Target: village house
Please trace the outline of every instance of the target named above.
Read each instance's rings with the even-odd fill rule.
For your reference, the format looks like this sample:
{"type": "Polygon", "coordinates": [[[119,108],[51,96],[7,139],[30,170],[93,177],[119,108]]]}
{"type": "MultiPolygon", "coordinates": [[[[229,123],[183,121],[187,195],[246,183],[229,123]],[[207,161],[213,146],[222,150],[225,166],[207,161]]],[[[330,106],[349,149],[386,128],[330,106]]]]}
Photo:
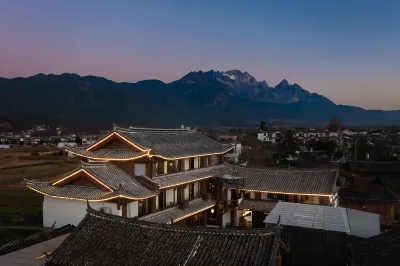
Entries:
{"type": "Polygon", "coordinates": [[[214,141],[194,131],[185,129],[162,129],[128,128],[114,127],[113,130],[94,144],[85,148],[78,148],[72,147],[65,149],[70,153],[80,157],[82,161],[78,169],[52,182],[39,182],[31,180],[27,181],[27,187],[44,195],[43,210],[43,220],[44,226],[50,226],[56,221],[56,228],[68,224],[77,225],[82,220],[86,213],[86,201],[90,201],[94,209],[107,213],[125,217],[141,217],[145,220],[151,220],[155,219],[167,223],[174,223],[178,222],[192,225],[209,224],[219,224],[221,219],[220,213],[215,207],[216,200],[220,200],[219,185],[219,177],[228,171],[223,159],[224,154],[233,148],[214,141]]]}
{"type": "Polygon", "coordinates": [[[236,187],[232,185],[228,185],[228,189],[225,195],[229,205],[239,207],[231,211],[231,218],[224,216],[223,222],[228,222],[235,226],[242,227],[251,227],[255,228],[264,227],[264,219],[277,202],[281,201],[308,204],[323,205],[333,205],[333,199],[339,185],[339,173],[338,169],[285,169],[263,168],[252,168],[240,166],[235,166],[232,175],[238,178],[242,178],[243,182],[236,187]]]}

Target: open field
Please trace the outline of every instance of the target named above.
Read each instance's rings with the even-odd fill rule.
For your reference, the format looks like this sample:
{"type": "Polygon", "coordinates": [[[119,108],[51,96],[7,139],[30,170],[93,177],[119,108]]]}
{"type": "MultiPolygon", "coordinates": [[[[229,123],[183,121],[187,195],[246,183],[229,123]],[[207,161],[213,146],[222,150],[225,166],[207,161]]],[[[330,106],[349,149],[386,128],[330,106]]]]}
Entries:
{"type": "Polygon", "coordinates": [[[57,152],[61,149],[37,148],[26,148],[22,149],[10,149],[0,150],[0,188],[9,187],[17,187],[22,185],[23,178],[47,181],[52,180],[65,173],[73,170],[77,167],[78,161],[64,156],[54,156],[50,157],[46,155],[52,152],[57,152]],[[31,156],[33,152],[39,153],[39,156],[31,156]],[[27,159],[20,159],[25,158],[27,159]]]}

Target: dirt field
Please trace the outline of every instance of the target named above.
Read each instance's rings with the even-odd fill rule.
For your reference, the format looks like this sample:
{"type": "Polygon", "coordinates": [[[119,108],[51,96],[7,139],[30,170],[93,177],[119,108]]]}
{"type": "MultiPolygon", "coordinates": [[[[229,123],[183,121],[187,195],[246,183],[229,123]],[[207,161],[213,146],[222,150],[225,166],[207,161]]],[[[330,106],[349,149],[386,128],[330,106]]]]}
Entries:
{"type": "Polygon", "coordinates": [[[0,150],[0,187],[20,186],[24,178],[29,179],[44,180],[42,181],[52,180],[63,174],[76,169],[78,162],[77,160],[71,159],[65,156],[60,156],[59,159],[43,160],[45,156],[51,152],[56,152],[60,150],[54,148],[51,150],[48,149],[29,148],[25,149],[10,149],[0,150]],[[33,157],[28,160],[22,160],[17,157],[26,156],[33,157]],[[30,156],[33,152],[39,153],[39,156],[30,156]]]}

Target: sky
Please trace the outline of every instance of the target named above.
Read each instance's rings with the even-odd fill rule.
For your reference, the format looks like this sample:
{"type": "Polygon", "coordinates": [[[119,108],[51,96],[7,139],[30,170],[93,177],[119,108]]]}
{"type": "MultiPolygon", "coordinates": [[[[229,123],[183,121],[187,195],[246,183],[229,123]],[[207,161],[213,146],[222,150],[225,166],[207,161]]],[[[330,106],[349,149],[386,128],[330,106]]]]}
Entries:
{"type": "Polygon", "coordinates": [[[0,0],[0,77],[26,77],[41,73],[61,74],[66,72],[100,76],[119,82],[134,82],[145,79],[158,79],[169,82],[180,78],[190,71],[215,69],[221,71],[235,69],[249,72],[258,80],[265,80],[273,87],[283,79],[298,84],[310,91],[324,95],[338,104],[355,105],[370,109],[400,109],[400,0],[347,0],[325,1],[296,0],[290,1],[250,1],[234,0],[226,1],[124,0],[115,1],[97,0],[64,1],[44,0],[0,0]]]}

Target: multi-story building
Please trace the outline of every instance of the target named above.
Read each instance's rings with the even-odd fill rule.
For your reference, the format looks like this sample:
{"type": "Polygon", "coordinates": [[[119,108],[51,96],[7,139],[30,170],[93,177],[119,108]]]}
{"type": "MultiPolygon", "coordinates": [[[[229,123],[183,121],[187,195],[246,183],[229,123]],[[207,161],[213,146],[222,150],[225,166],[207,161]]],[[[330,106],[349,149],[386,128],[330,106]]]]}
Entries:
{"type": "Polygon", "coordinates": [[[94,144],[85,148],[66,148],[69,152],[81,158],[82,162],[78,169],[52,182],[45,182],[27,181],[27,187],[44,195],[43,208],[43,220],[44,226],[50,226],[56,221],[56,228],[68,224],[77,225],[86,214],[86,201],[90,201],[92,207],[103,212],[126,217],[140,217],[144,220],[155,221],[165,223],[174,223],[179,221],[190,224],[196,224],[216,223],[218,213],[214,208],[216,200],[220,200],[218,190],[220,182],[219,178],[228,170],[223,161],[224,154],[233,148],[221,144],[195,131],[184,129],[162,129],[128,128],[115,127],[111,132],[94,144]]]}
{"type": "Polygon", "coordinates": [[[324,205],[333,205],[332,199],[337,190],[338,176],[338,169],[315,169],[305,170],[264,168],[260,169],[237,166],[224,162],[224,155],[234,147],[221,144],[195,131],[184,129],[165,129],[125,128],[115,127],[111,132],[94,144],[85,148],[71,147],[66,150],[82,159],[79,168],[52,182],[27,181],[27,187],[44,195],[43,208],[43,226],[52,226],[56,221],[56,228],[69,224],[77,225],[86,214],[86,201],[90,201],[90,206],[96,210],[124,217],[165,224],[179,223],[187,225],[202,225],[262,227],[267,212],[279,201],[324,205]]]}

